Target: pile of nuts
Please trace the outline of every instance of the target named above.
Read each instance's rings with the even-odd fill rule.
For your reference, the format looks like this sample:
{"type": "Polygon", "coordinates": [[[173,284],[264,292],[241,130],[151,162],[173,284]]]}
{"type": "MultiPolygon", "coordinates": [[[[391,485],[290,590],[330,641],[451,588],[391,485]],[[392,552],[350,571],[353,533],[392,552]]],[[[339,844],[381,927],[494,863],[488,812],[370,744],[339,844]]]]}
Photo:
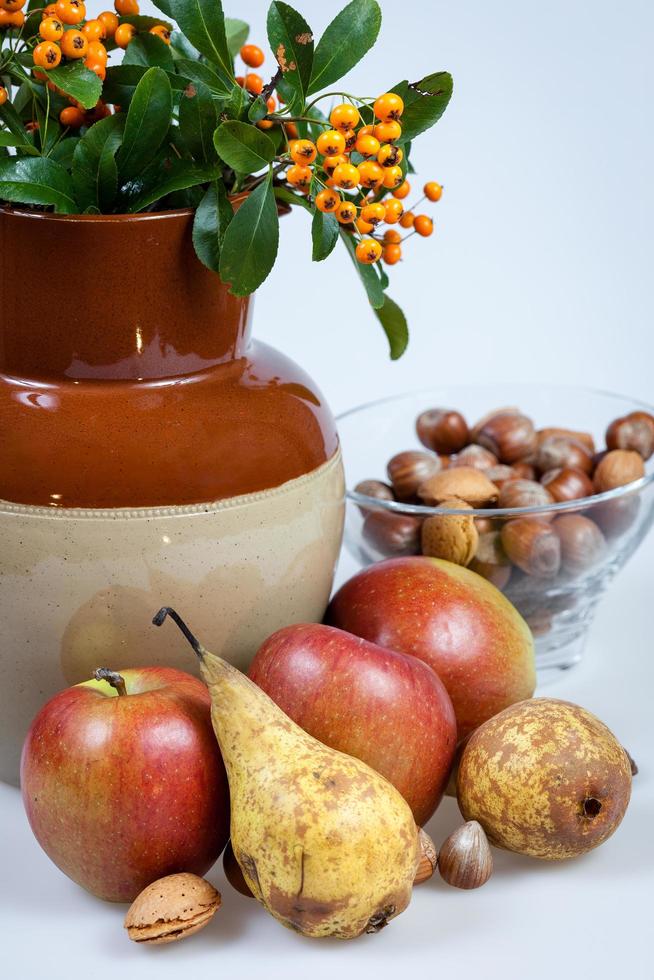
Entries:
{"type": "Polygon", "coordinates": [[[507,592],[510,580],[515,587],[526,576],[539,582],[575,578],[595,566],[605,553],[607,542],[620,536],[632,525],[638,513],[639,497],[634,494],[603,502],[588,501],[585,507],[558,515],[556,511],[513,517],[473,516],[472,509],[546,507],[560,502],[581,501],[636,481],[645,475],[644,461],[654,454],[654,416],[638,410],[611,423],[606,432],[606,448],[598,452],[592,436],[586,432],[554,427],[537,430],[532,421],[517,408],[503,408],[490,413],[471,428],[458,410],[429,409],[417,417],[416,432],[426,451],[410,450],[394,455],[387,465],[388,483],[368,479],[355,486],[356,492],[376,499],[431,506],[449,513],[424,517],[362,507],[364,540],[384,557],[421,553],[467,566],[507,592]]]}

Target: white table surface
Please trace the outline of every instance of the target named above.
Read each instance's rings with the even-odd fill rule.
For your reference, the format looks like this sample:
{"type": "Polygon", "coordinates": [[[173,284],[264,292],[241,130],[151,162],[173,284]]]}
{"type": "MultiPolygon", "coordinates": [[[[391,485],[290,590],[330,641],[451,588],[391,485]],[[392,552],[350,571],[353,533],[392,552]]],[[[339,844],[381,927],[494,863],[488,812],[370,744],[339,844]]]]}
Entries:
{"type": "MultiPolygon", "coordinates": [[[[451,381],[555,381],[592,384],[652,400],[651,232],[654,195],[649,67],[654,8],[649,0],[635,0],[618,7],[609,0],[525,4],[522,0],[448,2],[403,0],[401,23],[393,25],[398,7],[384,0],[385,22],[377,49],[352,74],[350,92],[447,67],[455,74],[455,100],[440,124],[415,145],[421,179],[436,178],[447,188],[437,212],[437,236],[417,246],[393,272],[392,294],[408,310],[414,335],[408,356],[398,364],[389,363],[383,341],[344,253],[319,268],[310,262],[307,224],[302,215],[286,219],[277,270],[260,291],[255,314],[255,334],[293,355],[316,378],[336,411],[381,395],[451,381]]],[[[124,908],[96,902],[64,877],[41,852],[27,825],[17,790],[0,785],[0,976],[9,980],[93,980],[191,978],[387,978],[416,975],[489,980],[613,980],[616,976],[651,980],[654,973],[647,936],[652,921],[654,792],[652,777],[654,661],[652,654],[652,537],[618,578],[598,611],[584,664],[548,687],[546,693],[582,703],[611,726],[640,764],[632,804],[618,833],[596,853],[555,867],[496,852],[496,872],[479,892],[461,893],[434,880],[417,890],[411,908],[381,933],[347,944],[304,940],[280,927],[255,904],[226,887],[220,867],[210,876],[223,893],[224,906],[207,930],[177,945],[145,950],[129,942],[122,930],[124,908]]],[[[225,1],[226,12],[254,24],[253,41],[264,42],[266,1],[225,1]]],[[[318,34],[340,4],[301,0],[297,4],[318,34]]],[[[429,827],[438,844],[457,823],[456,806],[447,800],[429,827]]],[[[90,15],[110,6],[107,0],[89,0],[90,15]]]]}
{"type": "MultiPolygon", "coordinates": [[[[380,980],[407,976],[412,966],[440,976],[538,980],[585,978],[600,980],[621,976],[651,980],[651,906],[654,883],[652,828],[654,813],[654,782],[652,778],[654,661],[651,654],[651,574],[654,545],[652,537],[620,575],[599,610],[583,663],[542,692],[581,703],[602,718],[626,745],[640,766],[630,807],[616,835],[595,852],[573,861],[552,865],[495,851],[495,872],[487,886],[475,892],[459,892],[436,878],[415,890],[412,906],[380,933],[351,942],[305,940],[280,926],[255,903],[234,892],[224,878],[220,861],[208,877],[223,894],[223,907],[205,931],[175,945],[145,949],[130,942],[121,926],[126,907],[103,903],[86,894],[56,869],[40,849],[27,825],[18,791],[0,783],[0,918],[2,937],[0,974],[8,978],[63,980],[85,976],[98,980],[114,980],[118,977],[160,980],[201,975],[269,980],[305,976],[315,980],[370,976],[380,980]]],[[[460,820],[454,800],[445,801],[427,828],[439,845],[460,820]]]]}

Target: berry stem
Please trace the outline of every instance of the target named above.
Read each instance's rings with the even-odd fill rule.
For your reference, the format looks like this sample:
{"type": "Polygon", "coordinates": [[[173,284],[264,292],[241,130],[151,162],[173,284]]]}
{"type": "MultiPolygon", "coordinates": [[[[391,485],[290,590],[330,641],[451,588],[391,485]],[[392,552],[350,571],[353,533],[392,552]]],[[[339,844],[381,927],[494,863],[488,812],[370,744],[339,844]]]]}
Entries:
{"type": "Polygon", "coordinates": [[[262,90],[260,96],[265,103],[270,97],[283,77],[283,73],[280,67],[272,77],[268,83],[262,90]]]}
{"type": "Polygon", "coordinates": [[[324,93],[317,97],[305,107],[305,111],[308,111],[316,105],[320,101],[327,98],[338,97],[346,98],[353,102],[357,102],[361,104],[374,103],[375,99],[374,98],[366,97],[357,98],[349,93],[336,91],[324,93]]]}
{"type": "Polygon", "coordinates": [[[331,128],[331,124],[315,118],[306,116],[297,116],[273,114],[269,114],[267,118],[274,122],[278,123],[282,125],[289,122],[306,122],[331,128]]]}

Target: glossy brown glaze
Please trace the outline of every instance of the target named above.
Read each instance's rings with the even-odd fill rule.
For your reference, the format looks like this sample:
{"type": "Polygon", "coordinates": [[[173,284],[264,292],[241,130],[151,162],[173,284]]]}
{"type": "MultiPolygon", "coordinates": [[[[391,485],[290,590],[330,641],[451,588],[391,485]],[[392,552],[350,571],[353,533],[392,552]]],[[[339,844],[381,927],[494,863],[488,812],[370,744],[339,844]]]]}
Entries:
{"type": "Polygon", "coordinates": [[[225,285],[196,258],[191,240],[193,213],[182,211],[133,216],[63,216],[0,209],[0,498],[13,502],[58,507],[134,507],[202,503],[274,487],[317,468],[334,454],[338,444],[333,419],[322,397],[306,374],[282,354],[250,340],[251,301],[230,296],[225,285]]]}

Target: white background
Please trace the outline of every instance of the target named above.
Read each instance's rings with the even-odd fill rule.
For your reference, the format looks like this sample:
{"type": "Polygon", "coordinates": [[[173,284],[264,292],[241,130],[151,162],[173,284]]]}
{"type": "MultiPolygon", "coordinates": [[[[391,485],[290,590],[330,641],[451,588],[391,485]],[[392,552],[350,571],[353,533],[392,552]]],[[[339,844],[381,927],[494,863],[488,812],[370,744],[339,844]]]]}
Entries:
{"type": "MultiPolygon", "coordinates": [[[[278,266],[257,296],[256,335],[291,353],[316,378],[335,411],[385,394],[447,381],[578,381],[652,400],[652,266],[653,170],[650,73],[654,7],[646,0],[614,4],[604,0],[417,2],[389,3],[380,41],[374,52],[351,75],[347,90],[367,96],[401,79],[448,68],[455,76],[455,97],[443,120],[414,147],[420,181],[437,178],[447,190],[434,210],[438,232],[430,241],[413,240],[403,265],[392,270],[392,295],[405,307],[413,331],[410,351],[400,364],[390,364],[381,334],[344,254],[321,266],[311,265],[307,216],[285,218],[278,266]]],[[[177,977],[209,974],[224,977],[394,977],[414,969],[440,975],[513,978],[653,976],[646,937],[651,921],[654,796],[652,772],[651,570],[654,540],[649,541],[621,575],[599,611],[585,663],[546,692],[582,703],[609,723],[640,763],[633,802],[620,831],[605,847],[578,861],[552,867],[498,852],[493,881],[477,893],[460,893],[434,881],[417,891],[411,909],[380,935],[348,944],[307,942],[285,931],[256,906],[224,886],[219,868],[212,876],[224,895],[224,907],[211,927],[185,943],[153,950],[133,947],[120,930],[124,908],[102,905],[79,890],[48,863],[28,831],[17,792],[0,785],[0,871],[4,977],[177,977]]],[[[226,3],[226,12],[254,24],[253,40],[264,43],[265,3],[226,3]]],[[[317,35],[338,7],[320,0],[297,1],[317,35]]],[[[448,800],[429,827],[438,844],[457,823],[456,807],[448,800]]],[[[105,6],[92,1],[91,14],[105,6]]]]}

